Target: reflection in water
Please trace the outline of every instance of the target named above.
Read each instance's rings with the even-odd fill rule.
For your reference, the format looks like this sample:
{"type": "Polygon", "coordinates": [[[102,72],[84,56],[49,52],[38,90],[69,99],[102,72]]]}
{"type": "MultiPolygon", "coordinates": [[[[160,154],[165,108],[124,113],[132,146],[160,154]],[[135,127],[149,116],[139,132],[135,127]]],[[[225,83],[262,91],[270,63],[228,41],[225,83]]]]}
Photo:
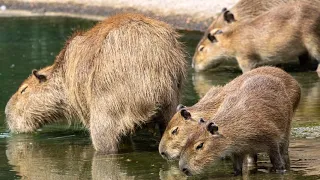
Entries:
{"type": "Polygon", "coordinates": [[[184,175],[177,166],[178,165],[171,165],[168,170],[165,171],[165,170],[160,169],[159,176],[161,180],[186,180],[187,178],[188,177],[184,175]]]}
{"type": "Polygon", "coordinates": [[[289,149],[291,161],[292,162],[291,169],[295,171],[302,171],[307,175],[320,175],[320,139],[316,139],[308,140],[304,139],[301,139],[297,140],[292,140],[290,144],[290,149],[289,149]]]}
{"type": "Polygon", "coordinates": [[[320,110],[319,112],[320,106],[320,79],[316,73],[312,72],[309,72],[305,73],[293,74],[293,76],[297,79],[300,84],[302,88],[302,97],[298,108],[295,117],[294,126],[305,126],[316,125],[320,125],[320,110]]]}
{"type": "Polygon", "coordinates": [[[49,179],[91,179],[91,174],[86,170],[90,168],[92,159],[94,152],[90,144],[84,145],[71,145],[61,139],[52,140],[44,139],[41,141],[36,141],[31,137],[17,135],[7,139],[7,147],[6,154],[10,164],[13,166],[13,170],[23,179],[32,179],[36,180],[49,179]],[[42,143],[45,141],[51,141],[48,143],[42,143]]]}
{"type": "Polygon", "coordinates": [[[92,179],[98,180],[103,179],[108,179],[112,180],[114,179],[133,180],[135,176],[131,176],[127,174],[126,170],[122,169],[121,166],[118,161],[119,155],[110,155],[106,156],[102,155],[99,155],[95,153],[95,154],[92,161],[92,179]]]}
{"type": "Polygon", "coordinates": [[[181,179],[186,178],[179,170],[176,166],[169,167],[165,160],[160,157],[157,152],[137,152],[125,154],[105,155],[96,153],[87,137],[79,137],[79,135],[71,135],[60,137],[53,137],[47,138],[22,135],[16,135],[7,139],[7,146],[6,153],[9,164],[13,166],[13,170],[23,179],[41,180],[45,179],[54,180],[61,179],[65,180],[74,179],[93,179],[97,180],[106,179],[114,180],[150,179],[154,178],[159,179],[181,179]]]}
{"type": "MultiPolygon", "coordinates": [[[[142,179],[182,180],[188,178],[182,174],[177,166],[177,162],[168,163],[164,160],[155,152],[139,152],[111,155],[96,154],[89,141],[79,135],[47,138],[21,135],[17,135],[7,139],[7,147],[6,154],[10,164],[15,172],[23,179],[41,180],[44,179],[54,180],[59,179],[67,180],[72,179],[90,179],[99,180],[103,179],[112,180],[125,179],[123,180],[142,179]]],[[[290,154],[292,162],[292,170],[297,171],[303,171],[308,175],[318,175],[320,171],[320,155],[318,150],[320,147],[320,143],[313,140],[293,140],[290,147],[290,154]],[[308,144],[313,144],[316,142],[315,146],[310,147],[308,144]]],[[[203,174],[198,176],[193,177],[190,179],[207,179],[207,177],[216,177],[213,179],[242,179],[239,177],[234,177],[231,173],[232,163],[226,160],[220,162],[203,174]]],[[[243,179],[285,179],[291,179],[301,176],[291,171],[283,175],[269,173],[263,168],[267,164],[263,161],[260,161],[258,171],[249,171],[244,174],[243,179]]],[[[267,166],[271,166],[269,162],[267,166]]]]}

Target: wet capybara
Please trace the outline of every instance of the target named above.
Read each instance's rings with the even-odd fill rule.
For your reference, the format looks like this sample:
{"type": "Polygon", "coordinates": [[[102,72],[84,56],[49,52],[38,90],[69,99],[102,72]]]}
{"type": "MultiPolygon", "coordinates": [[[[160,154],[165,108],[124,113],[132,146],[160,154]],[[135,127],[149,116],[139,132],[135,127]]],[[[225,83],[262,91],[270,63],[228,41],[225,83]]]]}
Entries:
{"type": "Polygon", "coordinates": [[[182,150],[186,144],[187,140],[189,136],[190,132],[197,131],[200,118],[209,119],[213,118],[219,109],[221,109],[221,105],[225,100],[226,97],[235,93],[246,81],[252,77],[259,75],[266,75],[271,76],[278,79],[283,83],[289,98],[292,109],[292,111],[295,111],[299,103],[301,94],[301,90],[299,85],[297,81],[290,75],[284,71],[278,68],[265,66],[253,70],[243,74],[222,87],[214,87],[197,103],[191,107],[187,107],[179,106],[176,113],[169,122],[167,127],[161,139],[159,146],[159,153],[166,159],[178,159],[180,155],[182,150]]]}
{"type": "Polygon", "coordinates": [[[158,121],[160,128],[165,129],[166,121],[171,118],[175,111],[186,74],[186,54],[181,44],[177,39],[178,35],[173,28],[166,23],[137,14],[122,14],[108,18],[86,32],[78,33],[68,40],[65,46],[56,58],[53,65],[32,73],[22,84],[19,89],[11,98],[7,104],[5,111],[9,128],[13,132],[31,132],[45,124],[57,121],[64,118],[69,119],[79,119],[89,129],[94,147],[97,151],[106,152],[117,152],[121,136],[134,131],[135,127],[149,122],[158,121]]]}
{"type": "Polygon", "coordinates": [[[179,164],[180,169],[187,175],[198,174],[207,166],[211,164],[222,156],[230,156],[233,161],[233,166],[235,175],[242,174],[242,165],[244,157],[248,154],[254,154],[267,151],[274,169],[283,171],[290,166],[288,151],[291,122],[294,111],[284,84],[282,80],[271,75],[260,75],[258,74],[247,78],[237,90],[227,96],[221,105],[215,116],[206,122],[206,126],[202,126],[201,130],[191,132],[180,157],[179,164]]]}
{"type": "MultiPolygon", "coordinates": [[[[238,23],[227,26],[221,29],[216,29],[208,36],[212,43],[211,47],[212,51],[210,55],[211,61],[219,61],[223,59],[236,59],[242,71],[245,72],[262,65],[271,64],[290,61],[291,59],[307,52],[320,63],[320,33],[319,29],[320,19],[320,10],[317,8],[319,3],[316,2],[312,3],[308,1],[308,3],[302,2],[298,2],[288,3],[274,8],[251,21],[238,23]]],[[[319,67],[317,71],[320,71],[319,67]]]]}
{"type": "MultiPolygon", "coordinates": [[[[240,0],[234,7],[229,10],[225,9],[220,13],[216,17],[206,31],[197,46],[193,58],[193,66],[196,71],[202,71],[219,66],[223,61],[223,59],[216,59],[211,55],[215,53],[214,45],[208,37],[211,33],[212,35],[216,29],[220,29],[231,24],[242,23],[240,22],[251,20],[277,6],[281,5],[285,5],[287,3],[294,2],[298,0],[267,0],[269,1],[263,0],[240,0]]],[[[306,57],[307,54],[302,54],[299,59],[301,65],[304,65],[310,60],[309,57],[306,57]]],[[[307,2],[312,2],[316,1],[320,2],[319,0],[304,0],[307,2]]],[[[234,45],[242,46],[241,42],[240,44],[236,44],[234,45]]],[[[297,59],[296,57],[292,60],[297,59]]]]}

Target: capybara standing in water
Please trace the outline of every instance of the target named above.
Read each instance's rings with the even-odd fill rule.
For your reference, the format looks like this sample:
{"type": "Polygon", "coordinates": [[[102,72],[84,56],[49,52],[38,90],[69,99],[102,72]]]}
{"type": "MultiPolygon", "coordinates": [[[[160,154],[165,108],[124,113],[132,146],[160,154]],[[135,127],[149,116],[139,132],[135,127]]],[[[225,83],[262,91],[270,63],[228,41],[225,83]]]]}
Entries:
{"type": "Polygon", "coordinates": [[[190,135],[181,154],[179,162],[179,167],[185,174],[190,175],[200,173],[202,169],[217,160],[222,156],[228,155],[232,158],[235,176],[242,173],[242,163],[245,155],[263,152],[267,152],[269,156],[274,169],[282,171],[290,166],[288,153],[289,137],[294,110],[283,81],[280,79],[271,75],[256,75],[246,79],[240,87],[234,93],[227,96],[213,118],[208,121],[204,120],[207,125],[200,130],[193,132],[189,132],[190,135]]]}
{"type": "MultiPolygon", "coordinates": [[[[215,29],[220,29],[225,27],[231,25],[245,21],[253,20],[253,19],[262,14],[277,6],[292,2],[298,1],[300,0],[238,0],[240,1],[229,10],[223,9],[216,17],[206,31],[197,46],[193,58],[193,66],[196,71],[203,71],[212,68],[216,67],[223,62],[223,59],[213,59],[212,54],[214,54],[214,46],[208,37],[209,35],[214,33],[215,29]]],[[[309,61],[309,57],[304,56],[308,54],[302,54],[300,60],[301,65],[305,64],[309,61]]],[[[312,2],[316,1],[320,2],[319,0],[304,0],[307,2],[312,2]]],[[[237,44],[235,45],[241,46],[241,44],[237,44]]]]}
{"type": "Polygon", "coordinates": [[[243,74],[222,87],[214,88],[210,89],[206,95],[197,103],[191,107],[187,107],[179,106],[176,113],[169,122],[165,132],[162,137],[161,141],[159,145],[159,152],[164,158],[169,159],[178,159],[182,150],[186,144],[188,138],[191,131],[192,132],[197,131],[200,118],[209,119],[213,118],[225,100],[225,98],[236,93],[239,88],[242,87],[245,82],[252,77],[259,75],[267,75],[276,78],[283,83],[287,94],[290,100],[290,104],[292,108],[292,111],[295,111],[299,103],[301,94],[301,90],[299,85],[297,81],[290,75],[284,71],[278,68],[265,66],[253,70],[243,74]]]}
{"type": "MultiPolygon", "coordinates": [[[[211,46],[212,52],[210,56],[211,61],[219,61],[223,59],[236,59],[243,72],[245,72],[262,65],[289,61],[293,58],[305,53],[309,53],[313,57],[320,63],[320,31],[319,27],[320,21],[320,11],[317,6],[320,3],[316,2],[312,3],[308,1],[307,2],[301,1],[303,2],[294,2],[285,4],[274,8],[251,21],[235,23],[234,25],[230,25],[220,29],[215,29],[212,33],[208,35],[212,44],[211,46]]],[[[319,73],[320,68],[316,69],[319,73]]]]}
{"type": "Polygon", "coordinates": [[[166,120],[170,119],[175,112],[179,99],[186,73],[185,53],[181,43],[177,41],[178,35],[172,27],[163,22],[151,19],[138,14],[124,14],[111,17],[98,24],[89,31],[76,34],[69,40],[52,65],[38,71],[33,71],[32,75],[23,82],[19,89],[11,98],[7,104],[5,111],[9,128],[13,132],[31,132],[45,124],[56,121],[62,118],[73,119],[79,119],[89,129],[94,147],[97,151],[106,152],[117,152],[119,140],[121,136],[133,131],[137,125],[155,121],[159,123],[161,128],[165,128],[166,120]]]}

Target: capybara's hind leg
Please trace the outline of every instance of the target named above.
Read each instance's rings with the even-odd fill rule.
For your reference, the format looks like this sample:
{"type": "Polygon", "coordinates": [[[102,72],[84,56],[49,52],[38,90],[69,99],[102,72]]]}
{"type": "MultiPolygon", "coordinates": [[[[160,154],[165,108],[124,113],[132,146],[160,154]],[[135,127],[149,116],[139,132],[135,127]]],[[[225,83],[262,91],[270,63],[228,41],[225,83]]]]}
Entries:
{"type": "Polygon", "coordinates": [[[90,132],[92,140],[93,145],[96,150],[96,151],[104,153],[117,153],[118,151],[118,145],[120,134],[119,130],[118,132],[118,127],[113,123],[111,123],[115,121],[112,121],[106,117],[99,117],[94,115],[91,117],[90,124],[90,132]]]}
{"type": "Polygon", "coordinates": [[[279,144],[275,144],[270,147],[269,154],[270,160],[273,166],[273,169],[278,172],[284,172],[285,170],[285,163],[284,163],[280,148],[279,144]]]}

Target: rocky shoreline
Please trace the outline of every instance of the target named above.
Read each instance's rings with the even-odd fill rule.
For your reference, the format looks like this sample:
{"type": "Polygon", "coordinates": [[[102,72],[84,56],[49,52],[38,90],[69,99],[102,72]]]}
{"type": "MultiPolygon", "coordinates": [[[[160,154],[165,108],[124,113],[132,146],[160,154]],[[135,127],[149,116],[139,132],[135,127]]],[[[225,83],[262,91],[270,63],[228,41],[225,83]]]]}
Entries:
{"type": "Polygon", "coordinates": [[[85,1],[73,0],[64,1],[58,0],[49,0],[45,1],[41,0],[0,0],[0,7],[1,5],[0,16],[60,16],[75,17],[96,20],[101,20],[111,15],[124,12],[138,12],[154,18],[159,19],[173,25],[176,29],[203,31],[205,31],[213,19],[212,17],[223,7],[231,7],[238,0],[229,0],[218,3],[206,0],[196,1],[191,0],[179,1],[173,5],[173,3],[153,0],[144,0],[130,1],[127,3],[121,0],[115,1],[89,0],[85,1]],[[166,8],[163,8],[160,4],[168,3],[166,8]],[[208,7],[208,3],[212,3],[212,7],[208,7]]]}

